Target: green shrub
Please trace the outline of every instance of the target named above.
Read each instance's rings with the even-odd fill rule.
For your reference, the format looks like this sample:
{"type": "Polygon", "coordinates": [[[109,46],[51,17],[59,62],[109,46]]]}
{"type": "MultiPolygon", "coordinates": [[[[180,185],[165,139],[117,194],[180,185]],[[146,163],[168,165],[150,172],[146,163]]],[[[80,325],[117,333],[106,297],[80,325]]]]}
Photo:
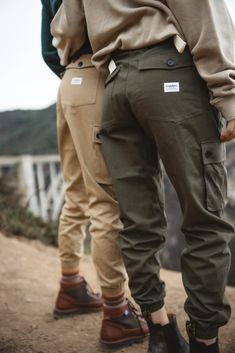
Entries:
{"type": "Polygon", "coordinates": [[[44,222],[40,217],[36,217],[19,204],[19,196],[16,192],[14,186],[12,186],[10,182],[4,178],[0,178],[0,230],[4,232],[6,235],[23,236],[29,239],[37,239],[41,240],[45,244],[57,246],[57,238],[58,224],[55,222],[44,222]]]}

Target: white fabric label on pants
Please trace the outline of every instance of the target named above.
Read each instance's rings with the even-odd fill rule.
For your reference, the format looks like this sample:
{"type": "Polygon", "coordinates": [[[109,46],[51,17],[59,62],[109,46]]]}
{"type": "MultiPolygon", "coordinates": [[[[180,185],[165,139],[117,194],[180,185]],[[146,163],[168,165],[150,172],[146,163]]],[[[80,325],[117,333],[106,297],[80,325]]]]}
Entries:
{"type": "Polygon", "coordinates": [[[180,91],[180,87],[179,82],[167,82],[165,83],[164,84],[164,92],[178,92],[180,91]]]}
{"type": "Polygon", "coordinates": [[[71,80],[71,84],[74,85],[81,85],[82,84],[82,80],[84,80],[80,77],[73,77],[71,80]]]}
{"type": "Polygon", "coordinates": [[[111,59],[108,67],[109,71],[109,74],[111,74],[116,68],[117,67],[113,59],[111,59]]]}

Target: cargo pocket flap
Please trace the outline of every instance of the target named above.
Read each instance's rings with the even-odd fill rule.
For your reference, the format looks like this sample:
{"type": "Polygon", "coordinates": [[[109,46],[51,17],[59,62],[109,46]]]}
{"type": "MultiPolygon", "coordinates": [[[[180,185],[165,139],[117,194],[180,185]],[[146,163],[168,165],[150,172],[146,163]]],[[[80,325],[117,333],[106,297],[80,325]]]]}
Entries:
{"type": "Polygon", "coordinates": [[[169,56],[163,55],[158,56],[152,55],[146,56],[144,55],[142,56],[138,66],[139,70],[156,69],[163,69],[172,70],[185,67],[190,67],[194,66],[194,64],[191,55],[185,54],[174,53],[172,54],[167,55],[169,56]]]}
{"type": "Polygon", "coordinates": [[[98,184],[106,185],[110,185],[112,184],[112,180],[107,168],[103,155],[101,148],[102,142],[100,136],[100,131],[101,127],[99,125],[95,125],[92,129],[92,134],[93,152],[91,156],[93,169],[93,174],[95,179],[98,184]]]}
{"type": "Polygon", "coordinates": [[[202,153],[203,161],[204,165],[218,163],[224,162],[226,159],[226,152],[225,145],[224,143],[212,142],[206,142],[201,144],[202,148],[202,153]]]}

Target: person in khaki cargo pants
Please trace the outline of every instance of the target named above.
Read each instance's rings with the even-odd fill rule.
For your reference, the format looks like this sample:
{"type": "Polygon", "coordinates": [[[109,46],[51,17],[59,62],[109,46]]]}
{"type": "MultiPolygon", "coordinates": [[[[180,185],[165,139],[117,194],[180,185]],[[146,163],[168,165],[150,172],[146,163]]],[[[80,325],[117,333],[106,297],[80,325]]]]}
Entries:
{"type": "Polygon", "coordinates": [[[126,275],[119,245],[119,232],[122,227],[119,217],[119,208],[112,189],[111,179],[101,152],[101,143],[99,135],[101,114],[104,86],[104,78],[95,68],[91,62],[91,50],[88,39],[81,50],[74,54],[66,68],[61,66],[57,53],[51,42],[50,23],[61,2],[57,0],[42,0],[43,9],[42,16],[42,52],[44,59],[51,69],[58,75],[63,74],[58,94],[57,109],[58,143],[65,183],[65,203],[60,217],[59,228],[59,247],[62,275],[54,312],[57,317],[73,314],[88,313],[103,310],[104,316],[102,322],[100,338],[102,343],[111,347],[118,347],[141,341],[148,333],[147,325],[144,319],[139,315],[124,295],[126,275]],[[90,230],[92,241],[92,255],[103,297],[91,291],[79,270],[79,266],[82,255],[84,225],[90,220],[90,230]]]}
{"type": "Polygon", "coordinates": [[[148,353],[219,353],[218,331],[220,327],[226,324],[230,318],[231,308],[224,294],[230,263],[229,242],[234,235],[234,227],[222,216],[226,202],[227,178],[224,162],[226,157],[224,143],[235,137],[235,76],[234,47],[235,29],[224,0],[104,0],[87,0],[64,0],[52,24],[52,31],[55,46],[65,54],[62,58],[65,64],[70,50],[83,45],[86,29],[94,52],[92,60],[99,71],[110,71],[106,81],[101,133],[102,148],[113,179],[113,183],[120,207],[124,227],[120,232],[123,255],[128,274],[131,292],[148,321],[150,332],[148,353]],[[177,193],[183,214],[182,231],[185,235],[186,245],[181,258],[183,282],[187,296],[185,307],[189,320],[186,325],[189,338],[189,345],[179,332],[175,316],[168,314],[165,305],[165,287],[160,276],[159,252],[165,242],[166,224],[162,194],[162,186],[160,158],[177,193]],[[224,122],[227,118],[227,126],[222,130],[224,122]],[[159,178],[156,184],[156,174],[159,178]]]}

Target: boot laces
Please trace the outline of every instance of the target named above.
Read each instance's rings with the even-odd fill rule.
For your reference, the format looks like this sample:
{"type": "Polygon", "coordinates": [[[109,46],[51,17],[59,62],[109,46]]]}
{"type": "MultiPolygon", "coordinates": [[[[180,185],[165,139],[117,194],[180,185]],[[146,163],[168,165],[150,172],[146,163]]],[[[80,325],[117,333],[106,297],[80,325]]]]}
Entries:
{"type": "Polygon", "coordinates": [[[142,315],[140,314],[139,313],[137,309],[129,299],[127,299],[127,304],[129,312],[136,318],[137,322],[141,332],[144,334],[144,331],[142,325],[141,326],[142,315]]]}
{"type": "Polygon", "coordinates": [[[97,296],[98,294],[97,292],[96,294],[90,284],[88,284],[86,280],[83,278],[83,282],[87,292],[91,295],[93,295],[97,296]]]}

